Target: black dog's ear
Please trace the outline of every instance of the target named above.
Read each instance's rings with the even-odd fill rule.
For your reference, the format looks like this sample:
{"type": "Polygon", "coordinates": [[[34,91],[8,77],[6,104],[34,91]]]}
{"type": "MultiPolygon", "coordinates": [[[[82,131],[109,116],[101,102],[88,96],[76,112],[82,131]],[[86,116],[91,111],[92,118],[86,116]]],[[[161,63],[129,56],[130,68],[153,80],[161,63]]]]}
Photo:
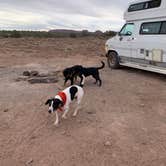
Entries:
{"type": "Polygon", "coordinates": [[[45,105],[49,104],[50,100],[49,98],[45,103],[45,105]]]}

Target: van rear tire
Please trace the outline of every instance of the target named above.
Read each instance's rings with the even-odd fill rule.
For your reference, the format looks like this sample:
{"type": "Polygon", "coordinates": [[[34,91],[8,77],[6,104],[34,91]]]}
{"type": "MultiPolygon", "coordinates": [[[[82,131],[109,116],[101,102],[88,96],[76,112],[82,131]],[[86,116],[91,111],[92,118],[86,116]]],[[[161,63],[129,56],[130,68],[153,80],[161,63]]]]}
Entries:
{"type": "Polygon", "coordinates": [[[116,52],[109,52],[107,58],[107,62],[109,67],[113,69],[118,69],[120,66],[119,62],[119,58],[116,52]]]}

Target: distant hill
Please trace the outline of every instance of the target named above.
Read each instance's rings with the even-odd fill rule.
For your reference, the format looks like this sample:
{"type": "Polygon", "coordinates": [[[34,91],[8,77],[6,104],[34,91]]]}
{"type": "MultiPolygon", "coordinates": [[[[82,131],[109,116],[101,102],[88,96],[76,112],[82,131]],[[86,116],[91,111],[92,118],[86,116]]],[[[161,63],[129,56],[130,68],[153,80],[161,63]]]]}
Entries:
{"type": "Polygon", "coordinates": [[[54,30],[50,30],[49,32],[60,33],[81,33],[81,31],[74,30],[62,29],[52,29],[54,30]]]}

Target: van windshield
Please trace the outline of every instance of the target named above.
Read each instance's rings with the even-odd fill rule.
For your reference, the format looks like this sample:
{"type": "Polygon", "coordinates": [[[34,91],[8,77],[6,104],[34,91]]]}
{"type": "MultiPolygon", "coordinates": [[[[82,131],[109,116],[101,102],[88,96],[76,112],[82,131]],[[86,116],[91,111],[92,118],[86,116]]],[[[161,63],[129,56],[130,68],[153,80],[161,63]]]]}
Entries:
{"type": "Polygon", "coordinates": [[[132,23],[128,23],[124,25],[119,34],[121,36],[131,36],[133,34],[134,28],[134,24],[132,23]]]}

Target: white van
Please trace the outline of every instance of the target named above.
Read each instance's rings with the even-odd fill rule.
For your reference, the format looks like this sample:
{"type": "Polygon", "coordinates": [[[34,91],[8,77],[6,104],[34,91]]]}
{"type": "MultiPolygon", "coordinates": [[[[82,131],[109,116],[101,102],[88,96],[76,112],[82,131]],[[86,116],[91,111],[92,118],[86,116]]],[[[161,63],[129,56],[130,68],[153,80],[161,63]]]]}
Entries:
{"type": "Polygon", "coordinates": [[[126,20],[126,24],[122,28],[120,32],[114,37],[106,41],[105,47],[108,63],[111,68],[117,68],[121,65],[155,72],[159,73],[166,74],[166,0],[140,0],[130,4],[127,10],[124,14],[124,19],[126,20]]]}

